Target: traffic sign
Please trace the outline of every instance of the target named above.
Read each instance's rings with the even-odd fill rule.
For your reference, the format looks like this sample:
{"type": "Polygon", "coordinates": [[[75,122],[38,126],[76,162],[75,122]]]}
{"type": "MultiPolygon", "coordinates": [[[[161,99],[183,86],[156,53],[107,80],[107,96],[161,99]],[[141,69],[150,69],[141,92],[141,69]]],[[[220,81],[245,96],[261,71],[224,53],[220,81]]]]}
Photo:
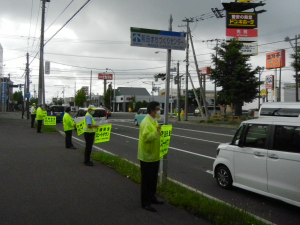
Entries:
{"type": "Polygon", "coordinates": [[[131,27],[131,46],[143,47],[154,48],[166,49],[179,50],[185,50],[186,44],[185,40],[186,34],[185,32],[179,32],[165,31],[149,29],[139,28],[135,28],[131,27]]]}

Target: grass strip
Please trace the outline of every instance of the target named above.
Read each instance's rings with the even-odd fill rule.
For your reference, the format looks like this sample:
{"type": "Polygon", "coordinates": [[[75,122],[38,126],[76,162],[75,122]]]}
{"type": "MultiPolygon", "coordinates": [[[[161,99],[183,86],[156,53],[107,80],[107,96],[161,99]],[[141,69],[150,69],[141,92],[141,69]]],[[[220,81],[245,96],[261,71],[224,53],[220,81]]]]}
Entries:
{"type": "MultiPolygon", "coordinates": [[[[47,133],[45,132],[52,133],[59,133],[59,130],[55,127],[57,126],[47,125],[42,125],[42,127],[41,131],[47,133]]],[[[38,123],[35,123],[35,127],[39,126],[38,125],[38,123]]]]}
{"type": "MultiPolygon", "coordinates": [[[[254,225],[265,225],[263,221],[257,219],[245,211],[218,201],[208,198],[198,193],[188,189],[180,185],[168,180],[165,184],[158,186],[158,195],[163,198],[169,203],[181,209],[183,209],[199,217],[206,219],[216,225],[254,225]]],[[[140,168],[132,162],[117,156],[101,152],[94,152],[92,155],[92,159],[110,167],[138,184],[140,184],[141,177],[140,168]]]]}

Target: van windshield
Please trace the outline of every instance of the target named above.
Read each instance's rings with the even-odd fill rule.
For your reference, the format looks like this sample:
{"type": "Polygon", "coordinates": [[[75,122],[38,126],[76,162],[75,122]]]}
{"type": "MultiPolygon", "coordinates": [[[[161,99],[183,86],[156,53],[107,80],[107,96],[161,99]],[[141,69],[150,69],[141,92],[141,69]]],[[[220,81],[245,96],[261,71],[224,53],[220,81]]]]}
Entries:
{"type": "Polygon", "coordinates": [[[284,117],[299,117],[300,113],[300,109],[294,108],[262,108],[260,114],[262,116],[267,116],[284,117]]]}
{"type": "Polygon", "coordinates": [[[50,111],[57,112],[64,112],[65,110],[66,109],[62,106],[54,106],[50,108],[50,111]]]}

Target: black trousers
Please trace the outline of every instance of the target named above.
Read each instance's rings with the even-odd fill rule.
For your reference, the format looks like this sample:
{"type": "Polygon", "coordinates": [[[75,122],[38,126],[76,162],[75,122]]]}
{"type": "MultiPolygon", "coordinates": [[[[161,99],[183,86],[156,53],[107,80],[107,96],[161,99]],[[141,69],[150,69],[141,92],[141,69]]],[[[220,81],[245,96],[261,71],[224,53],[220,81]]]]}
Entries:
{"type": "Polygon", "coordinates": [[[151,202],[157,200],[156,197],[157,184],[158,176],[159,165],[159,161],[153,162],[148,162],[140,161],[141,175],[141,201],[142,207],[151,205],[151,202]]]}
{"type": "Polygon", "coordinates": [[[37,132],[41,132],[42,124],[43,120],[37,120],[38,124],[37,128],[37,132]]]}
{"type": "Polygon", "coordinates": [[[92,149],[93,144],[94,142],[95,134],[94,132],[92,133],[85,132],[84,134],[85,142],[86,140],[85,154],[85,158],[84,163],[86,163],[90,162],[90,157],[92,149]]]}
{"type": "Polygon", "coordinates": [[[31,127],[34,127],[35,117],[36,119],[36,114],[31,114],[31,127]]]}
{"type": "Polygon", "coordinates": [[[72,130],[67,130],[69,131],[65,131],[65,144],[66,148],[68,148],[73,147],[72,140],[72,130]]]}

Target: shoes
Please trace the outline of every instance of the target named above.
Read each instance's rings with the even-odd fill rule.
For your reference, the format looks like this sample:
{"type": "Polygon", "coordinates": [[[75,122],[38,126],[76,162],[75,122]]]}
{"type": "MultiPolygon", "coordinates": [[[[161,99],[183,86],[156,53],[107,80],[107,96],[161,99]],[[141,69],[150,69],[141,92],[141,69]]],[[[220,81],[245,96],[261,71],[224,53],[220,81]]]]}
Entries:
{"type": "Polygon", "coordinates": [[[146,205],[148,206],[142,206],[143,209],[153,212],[157,212],[157,210],[153,207],[150,205],[146,205]]]}
{"type": "Polygon", "coordinates": [[[73,146],[71,147],[69,148],[71,149],[75,149],[77,148],[73,146]]]}
{"type": "Polygon", "coordinates": [[[41,132],[36,132],[39,133],[43,133],[41,132]]]}
{"type": "Polygon", "coordinates": [[[154,204],[164,204],[164,201],[159,200],[155,200],[151,202],[154,204]]]}
{"type": "Polygon", "coordinates": [[[36,127],[32,127],[30,128],[34,128],[36,127]]]}
{"type": "Polygon", "coordinates": [[[85,162],[84,164],[87,166],[94,166],[94,163],[90,161],[91,162],[85,162]]]}

